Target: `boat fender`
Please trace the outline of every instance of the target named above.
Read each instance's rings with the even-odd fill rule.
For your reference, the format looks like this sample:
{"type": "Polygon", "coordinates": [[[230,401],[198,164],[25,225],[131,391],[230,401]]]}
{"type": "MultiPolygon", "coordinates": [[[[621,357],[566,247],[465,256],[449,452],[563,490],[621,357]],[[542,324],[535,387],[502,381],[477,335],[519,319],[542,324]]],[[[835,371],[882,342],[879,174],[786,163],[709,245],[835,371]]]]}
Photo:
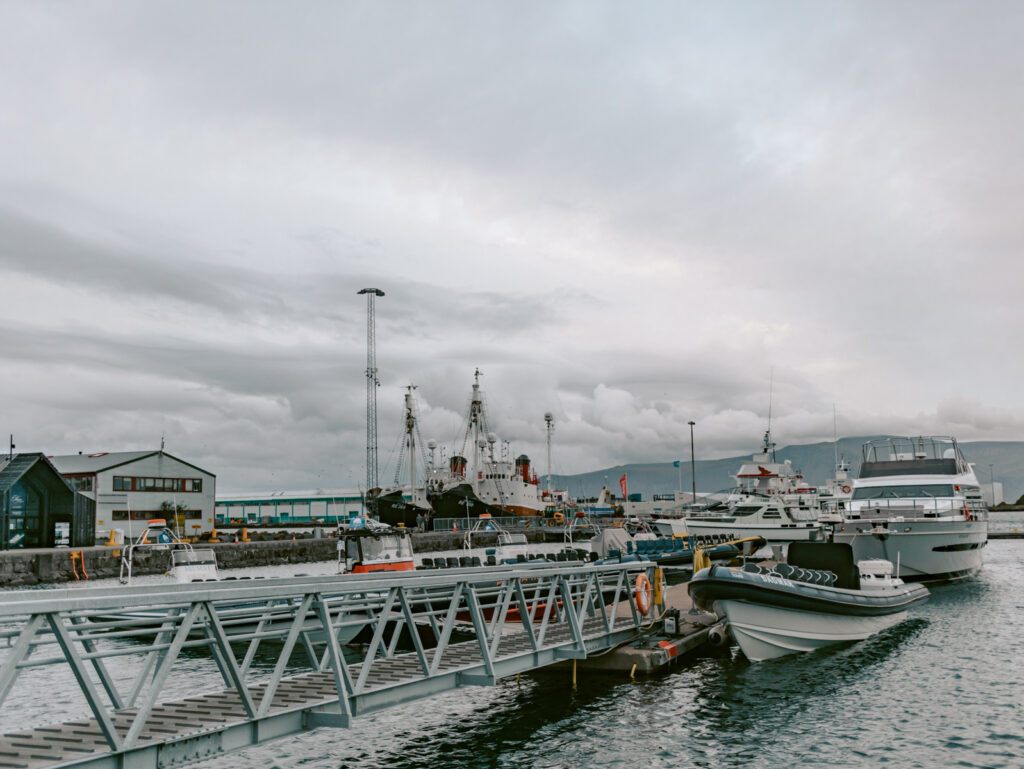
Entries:
{"type": "Polygon", "coordinates": [[[708,631],[708,640],[713,646],[722,647],[728,643],[728,626],[726,622],[721,622],[712,626],[708,631]]]}
{"type": "Polygon", "coordinates": [[[646,574],[641,573],[636,577],[634,596],[638,610],[644,615],[647,615],[651,607],[653,591],[646,574]]]}

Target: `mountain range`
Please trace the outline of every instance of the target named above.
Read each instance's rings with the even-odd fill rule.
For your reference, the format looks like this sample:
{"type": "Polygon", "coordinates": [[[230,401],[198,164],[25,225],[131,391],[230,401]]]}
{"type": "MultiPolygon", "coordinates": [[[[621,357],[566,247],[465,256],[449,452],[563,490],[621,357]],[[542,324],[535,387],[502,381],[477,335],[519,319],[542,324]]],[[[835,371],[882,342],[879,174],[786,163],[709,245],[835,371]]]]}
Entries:
{"type": "MultiPolygon", "coordinates": [[[[574,475],[551,475],[554,488],[566,489],[572,497],[595,497],[605,484],[617,497],[620,493],[619,479],[626,474],[629,494],[641,493],[644,500],[650,500],[653,494],[666,494],[678,489],[688,491],[691,487],[691,464],[688,458],[681,460],[680,467],[675,467],[673,461],[626,464],[574,475]]],[[[1024,492],[1024,441],[979,441],[959,443],[964,456],[972,464],[983,488],[992,481],[1003,484],[1003,498],[1009,502],[1016,501],[1024,492]]],[[[857,477],[861,460],[861,447],[866,441],[885,436],[843,438],[836,442],[786,446],[776,450],[776,461],[792,460],[793,468],[802,473],[810,484],[819,485],[834,475],[837,454],[850,465],[850,477],[857,477]]],[[[736,484],[732,476],[751,455],[747,455],[711,460],[697,459],[694,464],[697,494],[732,489],[736,484]]]]}

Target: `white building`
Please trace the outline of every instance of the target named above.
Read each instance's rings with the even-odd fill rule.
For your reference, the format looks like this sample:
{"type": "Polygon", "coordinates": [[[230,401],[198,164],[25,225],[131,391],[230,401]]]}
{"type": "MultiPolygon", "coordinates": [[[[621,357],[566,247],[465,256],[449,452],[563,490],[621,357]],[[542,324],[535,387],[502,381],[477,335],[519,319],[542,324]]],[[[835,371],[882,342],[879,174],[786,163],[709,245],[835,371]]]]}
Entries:
{"type": "Polygon", "coordinates": [[[344,490],[335,491],[318,489],[310,491],[283,491],[224,495],[216,499],[216,513],[218,525],[228,524],[232,522],[276,524],[287,523],[333,522],[364,514],[363,497],[358,491],[344,490]]]}
{"type": "Polygon", "coordinates": [[[85,454],[50,457],[50,461],[78,492],[94,500],[97,536],[103,536],[113,529],[122,529],[126,537],[142,531],[148,519],[163,518],[183,536],[192,536],[213,529],[215,521],[215,475],[160,450],[85,454]]]}

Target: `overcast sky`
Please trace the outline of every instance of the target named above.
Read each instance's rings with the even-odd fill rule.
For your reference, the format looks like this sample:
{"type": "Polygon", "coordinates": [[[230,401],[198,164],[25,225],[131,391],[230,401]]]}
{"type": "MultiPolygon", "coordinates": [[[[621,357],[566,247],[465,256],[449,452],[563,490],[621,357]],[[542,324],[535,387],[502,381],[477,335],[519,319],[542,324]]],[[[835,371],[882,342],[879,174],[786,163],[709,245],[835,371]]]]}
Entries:
{"type": "Polygon", "coordinates": [[[766,3],[374,2],[0,2],[0,432],[13,433],[19,450],[51,454],[157,448],[164,433],[168,451],[218,475],[218,492],[356,487],[365,484],[365,301],[358,289],[378,286],[377,330],[382,481],[393,475],[404,385],[416,383],[423,437],[457,444],[474,368],[480,367],[494,431],[544,469],[544,412],[555,416],[554,470],[570,474],[621,463],[689,458],[689,420],[694,420],[698,459],[751,452],[766,428],[774,369],[773,432],[780,445],[832,439],[835,403],[840,435],[942,433],[968,440],[1024,438],[1021,357],[1024,127],[1024,5],[1007,2],[784,2],[766,3]]]}

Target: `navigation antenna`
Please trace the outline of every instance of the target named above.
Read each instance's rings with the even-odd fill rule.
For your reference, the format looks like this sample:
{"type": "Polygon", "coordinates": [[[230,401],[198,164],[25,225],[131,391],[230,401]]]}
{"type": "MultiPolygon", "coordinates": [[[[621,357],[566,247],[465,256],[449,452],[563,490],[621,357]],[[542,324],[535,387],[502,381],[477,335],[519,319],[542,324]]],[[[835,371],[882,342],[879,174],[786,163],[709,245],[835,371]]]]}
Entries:
{"type": "Polygon", "coordinates": [[[770,451],[772,464],[776,462],[775,449],[775,445],[770,438],[772,414],[773,389],[774,371],[774,367],[771,367],[770,372],[769,406],[768,417],[768,428],[765,435],[765,442],[764,453],[768,454],[770,451]]]}
{"type": "Polygon", "coordinates": [[[554,418],[551,412],[544,413],[544,420],[546,425],[547,439],[547,491],[550,499],[552,488],[551,474],[552,468],[551,450],[552,442],[552,436],[554,428],[554,418]]]}
{"type": "Polygon", "coordinates": [[[378,488],[377,448],[377,421],[376,392],[380,384],[377,374],[375,343],[375,313],[374,309],[375,297],[383,297],[385,292],[376,288],[365,288],[357,292],[360,295],[367,294],[367,354],[366,377],[367,381],[366,456],[367,490],[378,488]]]}

